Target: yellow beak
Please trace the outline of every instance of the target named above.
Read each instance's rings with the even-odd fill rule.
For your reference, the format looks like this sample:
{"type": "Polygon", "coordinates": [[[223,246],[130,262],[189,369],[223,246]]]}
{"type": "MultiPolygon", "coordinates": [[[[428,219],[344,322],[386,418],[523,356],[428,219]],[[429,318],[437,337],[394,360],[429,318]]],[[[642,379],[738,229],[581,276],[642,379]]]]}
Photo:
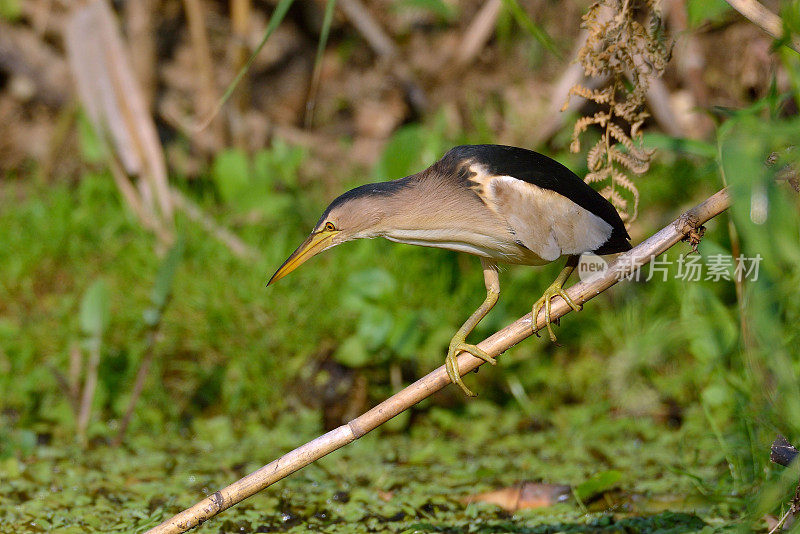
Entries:
{"type": "Polygon", "coordinates": [[[315,255],[330,247],[332,238],[339,233],[339,230],[323,230],[316,233],[312,233],[289,257],[281,266],[270,279],[267,285],[268,286],[284,277],[315,255]]]}

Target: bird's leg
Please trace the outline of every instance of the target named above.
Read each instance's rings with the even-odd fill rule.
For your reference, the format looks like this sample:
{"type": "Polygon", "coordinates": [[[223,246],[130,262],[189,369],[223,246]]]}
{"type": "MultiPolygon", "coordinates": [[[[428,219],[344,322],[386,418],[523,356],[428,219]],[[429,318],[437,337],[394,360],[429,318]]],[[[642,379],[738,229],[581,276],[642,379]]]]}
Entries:
{"type": "Polygon", "coordinates": [[[564,268],[553,283],[547,288],[541,298],[537,300],[533,306],[531,319],[533,332],[538,336],[537,319],[540,311],[544,306],[545,312],[545,322],[551,341],[555,342],[556,338],[551,325],[551,299],[557,296],[562,297],[565,301],[574,311],[581,311],[581,306],[575,303],[567,294],[563,287],[564,284],[574,270],[579,261],[579,256],[574,255],[569,257],[564,268]]]}
{"type": "Polygon", "coordinates": [[[487,294],[486,298],[482,304],[469,318],[456,333],[450,342],[445,364],[448,375],[453,383],[459,386],[467,396],[476,396],[473,392],[466,387],[460,375],[457,356],[462,350],[495,366],[497,360],[475,345],[466,343],[466,338],[474,328],[488,313],[497,302],[499,295],[499,278],[496,264],[488,260],[482,258],[481,261],[483,269],[487,294]]]}

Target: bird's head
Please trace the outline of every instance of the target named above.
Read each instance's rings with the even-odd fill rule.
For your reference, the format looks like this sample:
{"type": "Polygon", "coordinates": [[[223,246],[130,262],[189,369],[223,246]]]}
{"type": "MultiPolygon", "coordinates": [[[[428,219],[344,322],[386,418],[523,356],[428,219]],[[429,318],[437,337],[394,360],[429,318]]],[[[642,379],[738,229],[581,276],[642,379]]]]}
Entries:
{"type": "Polygon", "coordinates": [[[284,277],[312,257],[329,248],[354,239],[378,237],[382,235],[382,223],[391,207],[394,194],[397,190],[397,181],[377,184],[369,184],[351,190],[334,200],[325,211],[306,240],[294,251],[269,280],[269,285],[284,277]]]}

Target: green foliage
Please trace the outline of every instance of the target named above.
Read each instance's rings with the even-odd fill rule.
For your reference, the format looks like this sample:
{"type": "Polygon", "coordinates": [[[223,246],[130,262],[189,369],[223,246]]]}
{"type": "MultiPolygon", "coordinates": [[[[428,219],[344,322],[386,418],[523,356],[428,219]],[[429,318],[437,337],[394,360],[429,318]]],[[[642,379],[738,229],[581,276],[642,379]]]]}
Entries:
{"type": "Polygon", "coordinates": [[[793,147],[800,132],[800,120],[764,119],[768,112],[772,117],[780,100],[771,99],[760,105],[737,113],[722,126],[719,135],[719,164],[729,184],[734,201],[731,215],[741,240],[741,249],[745,256],[762,258],[758,279],[745,286],[744,304],[741,311],[745,331],[735,367],[739,368],[730,396],[749,413],[747,418],[729,429],[727,455],[735,459],[733,477],[741,484],[758,484],[766,467],[764,457],[756,452],[762,443],[773,438],[775,429],[795,438],[800,435],[795,415],[800,408],[800,392],[795,378],[800,370],[797,357],[798,330],[790,326],[800,314],[797,299],[792,297],[800,280],[800,218],[797,207],[797,194],[786,181],[775,181],[786,164],[796,168],[797,162],[793,147]],[[765,163],[772,152],[778,155],[778,162],[771,167],[765,163]],[[759,422],[765,419],[771,423],[766,427],[759,422]]]}
{"type": "Polygon", "coordinates": [[[209,117],[213,118],[232,95],[241,80],[249,70],[253,62],[265,45],[268,39],[278,27],[288,12],[295,0],[280,0],[274,10],[265,29],[260,42],[239,71],[232,82],[227,87],[223,96],[219,99],[213,112],[209,117]]]}
{"type": "Polygon", "coordinates": [[[88,163],[100,163],[105,161],[106,157],[106,152],[104,143],[97,133],[86,114],[82,112],[78,114],[77,125],[79,145],[81,150],[81,158],[88,163]]]}
{"type": "MultiPolygon", "coordinates": [[[[623,417],[615,421],[603,418],[603,406],[567,408],[531,419],[514,410],[499,411],[489,402],[475,401],[459,414],[451,408],[434,408],[420,415],[408,433],[374,432],[200,526],[197,532],[316,532],[325,533],[430,531],[435,532],[615,532],[647,532],[696,531],[705,524],[699,516],[726,514],[724,507],[710,498],[692,501],[693,513],[663,512],[664,501],[652,497],[653,490],[681,498],[694,491],[691,477],[665,472],[663,466],[680,461],[672,451],[681,449],[678,436],[662,432],[652,420],[623,417]],[[512,515],[487,503],[462,504],[463,497],[517,484],[528,472],[547,482],[571,484],[585,490],[587,511],[572,500],[542,510],[520,510],[512,515]],[[625,486],[623,499],[635,503],[636,517],[619,511],[611,488],[625,486]],[[560,425],[559,418],[593,418],[593,425],[560,425]],[[546,430],[522,433],[516,429],[534,424],[537,419],[548,422],[546,430]],[[607,455],[602,467],[599,473],[597,455],[607,455]],[[635,435],[654,437],[632,444],[635,435]],[[601,496],[596,505],[587,502],[590,495],[601,496]]],[[[225,414],[194,419],[188,429],[192,439],[176,439],[176,433],[164,432],[133,437],[129,450],[99,446],[80,452],[73,444],[35,448],[36,434],[29,432],[30,449],[39,453],[34,462],[10,456],[0,460],[0,496],[4,504],[3,527],[9,531],[50,530],[79,533],[144,531],[241,475],[254,470],[293,446],[314,438],[319,432],[318,418],[312,410],[293,410],[271,419],[268,424],[251,414],[234,419],[225,414]]],[[[694,431],[683,436],[693,442],[701,437],[694,431]]]]}
{"type": "Polygon", "coordinates": [[[229,203],[235,200],[245,192],[250,182],[250,176],[251,172],[248,158],[243,150],[235,149],[227,149],[218,154],[213,162],[212,171],[212,176],[222,199],[229,203]]]}
{"type": "Polygon", "coordinates": [[[613,470],[596,473],[576,487],[574,491],[576,498],[583,502],[603,493],[615,487],[623,476],[619,471],[613,470]]]}
{"type": "Polygon", "coordinates": [[[561,52],[558,48],[555,42],[542,27],[533,21],[522,8],[517,0],[503,0],[503,4],[513,17],[522,29],[534,38],[545,48],[557,56],[561,57],[561,52]]]}
{"type": "Polygon", "coordinates": [[[642,143],[647,148],[667,151],[683,155],[692,155],[704,158],[715,158],[717,154],[717,148],[712,144],[702,140],[676,137],[671,136],[658,132],[649,132],[643,135],[642,143]]]}
{"type": "MultiPolygon", "coordinates": [[[[0,462],[18,458],[23,459],[29,457],[35,452],[37,443],[36,433],[28,429],[11,429],[4,425],[0,430],[0,462]]],[[[15,470],[19,469],[19,464],[10,461],[5,464],[6,474],[10,474],[8,470],[15,470]]]]}
{"type": "Polygon", "coordinates": [[[228,205],[238,210],[251,213],[257,213],[271,220],[279,220],[284,213],[292,210],[294,199],[292,193],[297,186],[299,168],[306,157],[304,149],[290,146],[278,138],[270,148],[258,151],[250,158],[243,151],[236,149],[227,149],[218,154],[212,165],[211,176],[222,200],[228,205]]]}
{"type": "Polygon", "coordinates": [[[691,27],[695,28],[707,22],[718,23],[724,19],[732,10],[729,4],[723,0],[689,0],[687,4],[689,23],[691,27]]]}
{"type": "Polygon", "coordinates": [[[363,367],[370,364],[384,366],[392,357],[409,358],[421,350],[424,339],[419,327],[421,322],[419,312],[398,307],[396,295],[397,283],[393,275],[382,269],[367,269],[351,274],[343,287],[341,300],[343,309],[355,313],[355,332],[341,344],[333,355],[339,362],[350,367],[363,367]]]}
{"type": "Polygon", "coordinates": [[[0,0],[0,18],[6,19],[8,21],[12,22],[17,19],[22,15],[21,5],[19,0],[0,0]]]}
{"type": "Polygon", "coordinates": [[[185,247],[184,237],[181,235],[167,253],[159,266],[151,294],[150,299],[152,306],[143,313],[144,323],[151,327],[155,326],[160,322],[161,316],[172,294],[175,275],[184,253],[185,247]]]}
{"type": "Polygon", "coordinates": [[[86,291],[81,302],[80,309],[80,323],[82,332],[92,341],[98,343],[109,323],[110,317],[110,296],[108,288],[102,280],[97,280],[86,291]]]}
{"type": "Polygon", "coordinates": [[[407,9],[422,9],[434,15],[443,23],[448,23],[457,19],[459,12],[457,5],[446,2],[443,0],[396,0],[394,4],[395,8],[400,10],[407,9]]]}
{"type": "MultiPolygon", "coordinates": [[[[391,391],[390,366],[406,384],[442,363],[450,336],[485,297],[479,261],[463,255],[376,240],[351,243],[324,253],[275,286],[263,287],[268,276],[303,239],[334,191],[347,187],[299,180],[306,153],[277,140],[251,157],[234,151],[219,154],[206,179],[184,186],[205,208],[263,252],[264,259],[242,262],[193,223],[178,217],[182,240],[162,260],[152,253],[152,237],[125,212],[108,173],[87,172],[77,184],[21,184],[21,195],[0,197],[0,475],[5,524],[78,531],[139,531],[158,522],[202,494],[226,484],[322,432],[319,413],[302,407],[304,378],[317,361],[328,356],[367,379],[366,403],[373,406],[391,391]],[[72,412],[56,376],[68,372],[70,346],[78,336],[103,335],[104,351],[100,368],[92,446],[83,456],[72,448],[72,412]],[[146,343],[142,335],[142,309],[153,319],[163,312],[151,376],[130,429],[131,448],[116,450],[104,445],[126,405],[126,392],[146,343]],[[63,489],[33,498],[54,483],[63,489]],[[207,183],[216,194],[198,194],[207,183]]],[[[377,431],[210,523],[205,530],[269,530],[343,532],[355,521],[390,530],[580,531],[625,525],[643,531],[675,529],[716,531],[733,524],[753,525],[765,513],[776,513],[796,484],[797,474],[767,464],[767,449],[777,430],[797,444],[800,397],[797,323],[800,318],[800,222],[796,195],[786,180],[774,181],[785,165],[797,165],[798,121],[780,119],[783,99],[774,94],[751,109],[727,114],[716,144],[650,135],[645,142],[661,152],[641,186],[645,216],[632,233],[646,236],[722,185],[722,170],[736,201],[731,213],[710,222],[699,250],[703,262],[715,254],[761,255],[759,278],[744,282],[741,302],[733,281],[677,280],[674,262],[666,279],[621,283],[561,321],[558,346],[534,337],[503,354],[498,365],[465,378],[482,397],[469,401],[449,387],[421,405],[391,429],[377,431]],[[589,511],[574,501],[510,516],[490,504],[462,504],[462,496],[516,484],[525,478],[572,485],[589,511]],[[771,151],[779,154],[773,166],[764,164],[771,151]],[[738,238],[731,238],[727,221],[734,223],[738,238]],[[592,507],[613,505],[614,515],[592,507]]],[[[441,116],[427,124],[409,124],[394,134],[373,173],[376,179],[393,179],[419,171],[453,145],[441,116]]],[[[501,301],[470,338],[477,341],[525,313],[562,266],[510,267],[501,273],[501,301]]],[[[491,129],[478,126],[463,139],[491,141],[491,129]]],[[[330,181],[365,182],[362,176],[330,176],[330,181]]],[[[672,261],[690,249],[680,244],[667,254],[672,261]]]]}
{"type": "Polygon", "coordinates": [[[693,285],[688,287],[681,300],[681,318],[685,325],[685,329],[689,342],[689,348],[693,355],[701,361],[712,362],[720,361],[729,354],[738,338],[737,326],[734,321],[729,310],[709,288],[693,285]]]}
{"type": "Polygon", "coordinates": [[[383,181],[400,178],[415,173],[436,161],[441,155],[446,144],[443,138],[443,133],[444,124],[440,121],[432,128],[427,128],[419,124],[412,124],[401,127],[392,135],[375,167],[373,174],[376,180],[383,181]]]}
{"type": "Polygon", "coordinates": [[[781,2],[780,11],[781,19],[788,34],[800,34],[800,0],[789,0],[787,1],[781,2]]]}

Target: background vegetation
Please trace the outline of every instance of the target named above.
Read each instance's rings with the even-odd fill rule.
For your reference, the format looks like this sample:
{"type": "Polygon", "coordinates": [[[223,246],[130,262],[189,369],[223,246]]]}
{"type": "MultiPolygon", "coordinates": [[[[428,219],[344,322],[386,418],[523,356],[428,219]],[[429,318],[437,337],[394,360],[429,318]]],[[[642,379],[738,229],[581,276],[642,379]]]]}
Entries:
{"type": "MultiPolygon", "coordinates": [[[[108,148],[76,101],[62,42],[69,1],[0,1],[0,441],[0,532],[141,531],[324,431],[341,424],[440,364],[453,332],[484,297],[480,263],[469,256],[378,241],[354,242],[321,256],[268,290],[266,279],[304,237],[328,201],[350,186],[415,173],[457,143],[496,142],[536,148],[586,175],[586,153],[569,153],[574,118],[594,112],[589,105],[558,114],[567,92],[556,81],[570,67],[587,2],[503,1],[485,45],[464,62],[457,56],[481,2],[374,0],[365,6],[390,37],[394,55],[368,47],[354,15],[337,11],[315,69],[326,4],[299,1],[288,11],[224,111],[201,133],[189,126],[204,117],[259,40],[276,5],[268,3],[155,0],[114,3],[167,159],[170,184],[199,208],[200,218],[177,210],[172,241],[159,239],[141,223],[116,186],[108,148]],[[248,248],[239,254],[207,230],[209,226],[230,229],[248,248]],[[189,28],[199,5],[209,56],[189,28]],[[132,404],[137,374],[143,377],[141,396],[132,404]]],[[[800,338],[800,228],[794,146],[799,135],[800,58],[718,1],[691,0],[662,6],[674,55],[648,106],[668,106],[645,123],[644,147],[658,149],[647,173],[635,179],[640,195],[639,216],[630,229],[636,243],[724,185],[730,185],[735,207],[709,224],[699,250],[704,265],[717,254],[762,258],[757,280],[680,280],[676,260],[691,251],[687,244],[670,250],[670,277],[622,283],[561,322],[558,345],[533,337],[502,356],[500,364],[465,378],[481,397],[469,400],[451,386],[368,436],[199,528],[200,532],[326,531],[495,532],[762,530],[785,511],[800,472],[768,463],[769,447],[777,432],[800,442],[800,338]],[[527,481],[570,485],[566,500],[545,499],[545,507],[509,509],[464,498],[527,481]]],[[[502,300],[473,334],[479,340],[527,312],[561,266],[511,267],[501,273],[502,300]]],[[[766,2],[792,32],[798,24],[797,2],[766,2]]],[[[584,146],[592,147],[601,133],[589,131],[584,146]]]]}

